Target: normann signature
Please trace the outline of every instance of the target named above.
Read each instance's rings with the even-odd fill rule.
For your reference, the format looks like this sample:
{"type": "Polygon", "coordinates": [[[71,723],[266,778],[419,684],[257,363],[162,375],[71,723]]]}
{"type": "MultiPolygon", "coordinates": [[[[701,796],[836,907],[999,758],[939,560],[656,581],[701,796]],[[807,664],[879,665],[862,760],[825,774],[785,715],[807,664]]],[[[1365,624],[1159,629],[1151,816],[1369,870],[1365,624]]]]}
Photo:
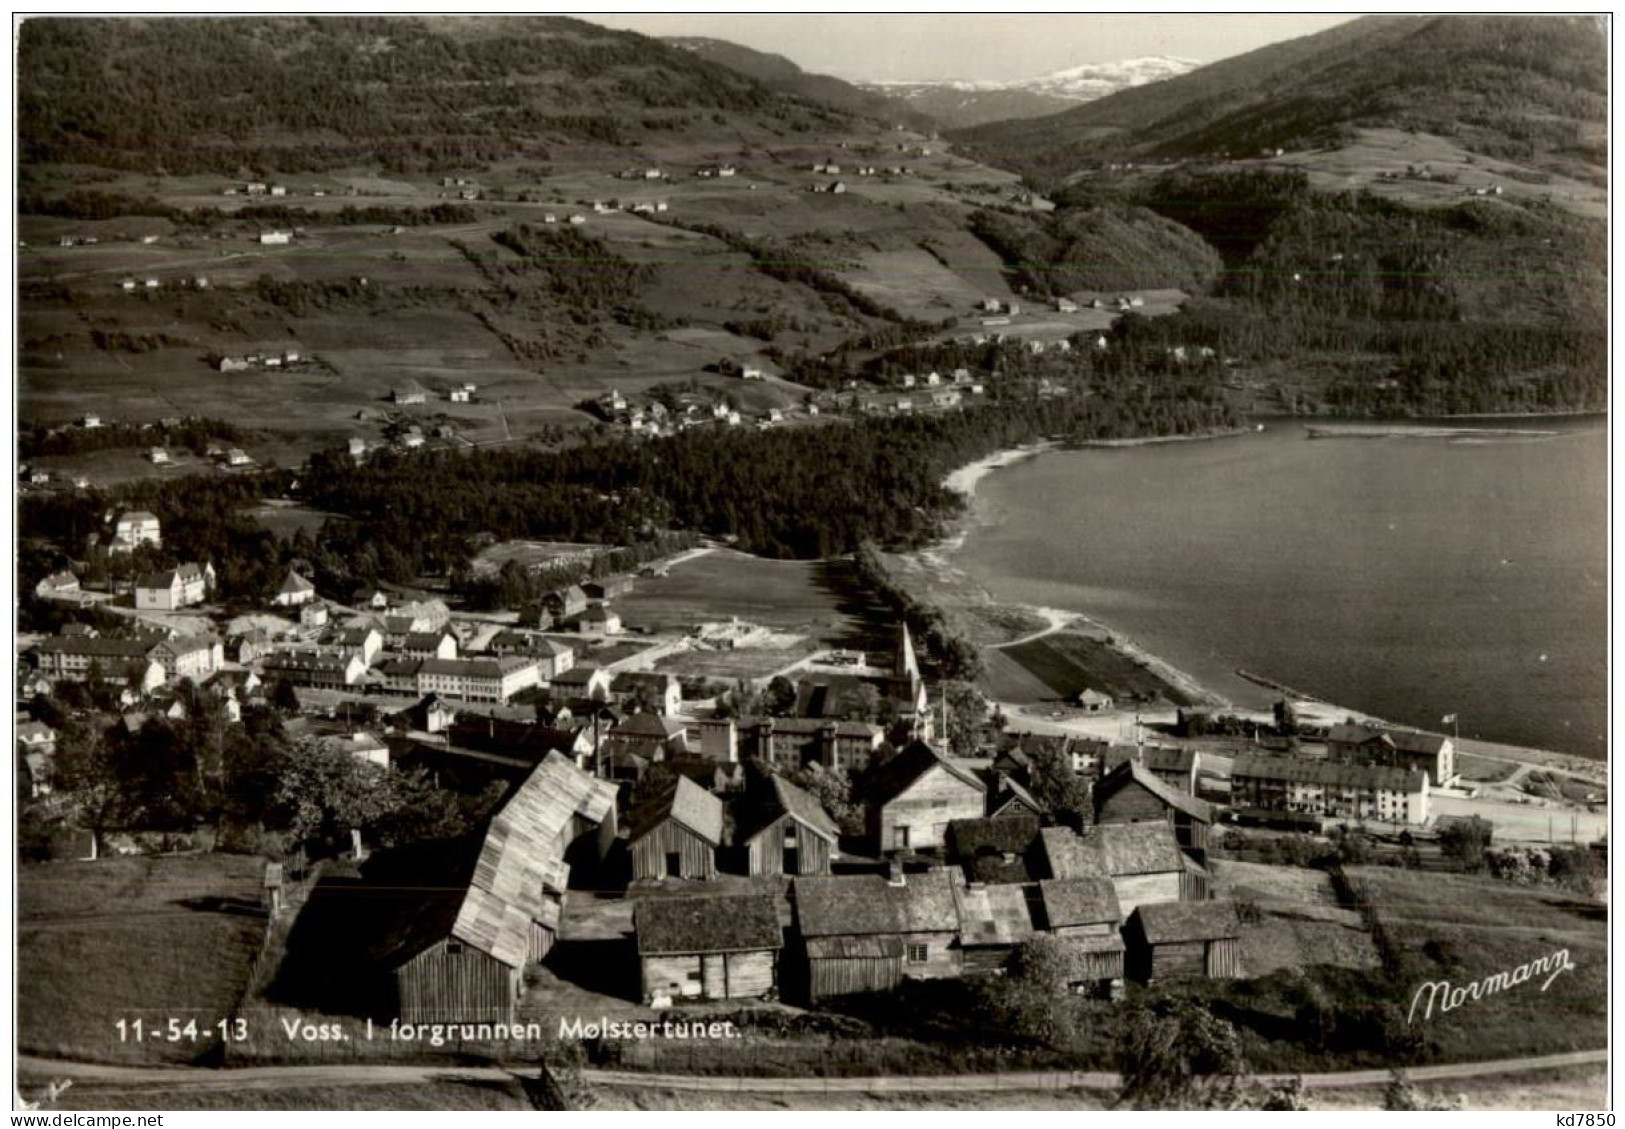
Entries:
{"type": "Polygon", "coordinates": [[[1543,993],[1559,975],[1576,969],[1565,947],[1509,971],[1499,972],[1467,985],[1453,986],[1448,980],[1432,981],[1422,984],[1415,993],[1407,1019],[1408,1026],[1417,1018],[1417,1010],[1426,996],[1426,1009],[1420,1017],[1424,1020],[1431,1018],[1436,1002],[1441,1013],[1450,1011],[1469,1001],[1475,1001],[1545,976],[1540,988],[1543,993]]]}

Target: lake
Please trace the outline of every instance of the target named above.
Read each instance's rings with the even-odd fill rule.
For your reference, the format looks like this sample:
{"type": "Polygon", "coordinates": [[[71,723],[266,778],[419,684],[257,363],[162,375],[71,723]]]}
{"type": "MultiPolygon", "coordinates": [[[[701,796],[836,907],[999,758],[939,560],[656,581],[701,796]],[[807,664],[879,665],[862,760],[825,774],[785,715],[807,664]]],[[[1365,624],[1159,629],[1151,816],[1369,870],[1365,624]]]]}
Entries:
{"type": "Polygon", "coordinates": [[[971,528],[953,560],[1002,601],[1052,606],[1087,613],[1242,705],[1267,706],[1277,696],[1236,676],[1243,668],[1332,702],[1401,723],[1448,731],[1441,717],[1458,713],[1461,735],[1605,758],[1607,722],[1607,429],[1604,421],[1518,421],[1516,427],[1557,432],[1547,437],[1308,439],[1302,425],[1276,421],[1263,433],[1205,441],[1049,452],[990,474],[977,485],[971,528]]]}

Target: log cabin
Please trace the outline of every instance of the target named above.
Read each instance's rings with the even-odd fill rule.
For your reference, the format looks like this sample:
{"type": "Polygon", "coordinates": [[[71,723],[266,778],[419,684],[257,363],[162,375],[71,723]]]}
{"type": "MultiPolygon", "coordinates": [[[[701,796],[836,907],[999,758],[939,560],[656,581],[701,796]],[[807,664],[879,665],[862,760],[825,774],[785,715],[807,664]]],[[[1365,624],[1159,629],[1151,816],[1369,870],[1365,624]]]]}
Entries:
{"type": "Polygon", "coordinates": [[[1128,950],[1128,969],[1130,976],[1143,983],[1177,979],[1225,979],[1240,976],[1240,925],[1234,903],[1222,901],[1141,905],[1134,910],[1123,930],[1128,950]]]}
{"type": "Polygon", "coordinates": [[[665,878],[710,879],[716,876],[716,852],[723,841],[724,811],[722,801],[686,777],[681,776],[659,796],[631,812],[628,818],[628,847],[631,857],[634,878],[656,880],[665,878]]]}
{"type": "Polygon", "coordinates": [[[832,859],[838,855],[838,826],[815,797],[776,774],[766,783],[759,803],[753,807],[748,826],[755,828],[744,837],[748,874],[753,875],[826,875],[830,873],[832,859]]]}
{"type": "Polygon", "coordinates": [[[975,819],[985,815],[986,787],[972,772],[942,756],[925,743],[917,740],[871,774],[866,801],[866,820],[869,837],[881,853],[943,849],[949,823],[955,819],[975,819]]]}
{"type": "Polygon", "coordinates": [[[1038,883],[1038,919],[1035,924],[1063,943],[1068,962],[1067,985],[1075,992],[1095,998],[1116,999],[1124,992],[1124,946],[1119,930],[1122,918],[1114,886],[1106,876],[1043,880],[1038,883]]]}
{"type": "Polygon", "coordinates": [[[1205,863],[1210,829],[1214,816],[1213,805],[1169,784],[1140,761],[1131,759],[1121,762],[1094,786],[1093,795],[1096,822],[1100,824],[1126,824],[1163,821],[1173,826],[1180,849],[1199,863],[1205,863]]]}
{"type": "Polygon", "coordinates": [[[685,897],[640,899],[634,907],[634,930],[640,967],[640,988],[644,1004],[662,1005],[656,1001],[749,999],[772,998],[777,994],[779,957],[784,939],[775,898],[767,894],[731,894],[685,897]]]}
{"type": "Polygon", "coordinates": [[[1131,761],[1138,762],[1153,775],[1172,787],[1191,795],[1196,795],[1196,784],[1201,762],[1199,751],[1189,746],[1172,747],[1156,746],[1111,745],[1101,753],[1099,772],[1101,778],[1108,776],[1122,764],[1131,761]]]}
{"type": "Polygon", "coordinates": [[[959,977],[961,970],[961,951],[958,946],[959,916],[954,889],[962,883],[956,872],[942,869],[907,875],[894,863],[890,874],[797,878],[792,887],[796,931],[800,941],[799,955],[805,962],[807,993],[812,1002],[833,996],[892,989],[905,978],[959,977]]]}

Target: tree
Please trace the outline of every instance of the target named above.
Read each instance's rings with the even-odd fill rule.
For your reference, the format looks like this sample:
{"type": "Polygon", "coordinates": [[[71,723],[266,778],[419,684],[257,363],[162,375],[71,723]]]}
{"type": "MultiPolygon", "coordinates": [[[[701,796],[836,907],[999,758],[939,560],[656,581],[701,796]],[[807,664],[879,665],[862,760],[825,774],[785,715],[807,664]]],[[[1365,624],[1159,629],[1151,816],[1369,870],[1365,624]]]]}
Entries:
{"type": "Polygon", "coordinates": [[[389,770],[356,757],[326,750],[314,738],[304,738],[287,747],[279,761],[274,799],[285,826],[297,842],[332,847],[355,829],[371,835],[386,830],[415,796],[410,787],[403,787],[399,776],[389,770]]]}
{"type": "Polygon", "coordinates": [[[77,819],[91,834],[92,857],[99,855],[100,839],[104,832],[114,826],[124,810],[124,794],[116,760],[107,741],[81,722],[73,720],[59,732],[54,759],[57,787],[70,795],[77,819]]]}
{"type": "Polygon", "coordinates": [[[954,755],[967,756],[975,754],[980,743],[981,733],[988,714],[987,702],[975,686],[967,682],[949,681],[942,684],[941,690],[947,707],[947,738],[954,755]]]}
{"type": "Polygon", "coordinates": [[[1453,820],[1438,833],[1441,851],[1445,857],[1453,859],[1462,870],[1473,872],[1481,870],[1485,865],[1485,854],[1491,843],[1493,834],[1493,822],[1476,815],[1463,819],[1453,820]]]}
{"type": "Polygon", "coordinates": [[[1299,721],[1296,710],[1291,701],[1283,698],[1274,704],[1274,721],[1276,730],[1279,735],[1289,737],[1298,735],[1299,729],[1299,721]]]}
{"type": "Polygon", "coordinates": [[[769,682],[760,699],[760,708],[771,717],[787,717],[793,713],[798,695],[795,683],[783,675],[776,675],[769,682]]]}
{"type": "Polygon", "coordinates": [[[1028,776],[1029,792],[1055,816],[1079,829],[1092,820],[1091,794],[1088,783],[1074,771],[1069,755],[1062,747],[1041,741],[1028,750],[1030,764],[1028,776]]]}
{"type": "Polygon", "coordinates": [[[1161,996],[1137,1001],[1127,1007],[1115,1057],[1123,1081],[1118,1102],[1136,1108],[1195,1109],[1228,1107],[1236,1098],[1241,1081],[1249,1072],[1238,1029],[1192,999],[1161,996]]]}

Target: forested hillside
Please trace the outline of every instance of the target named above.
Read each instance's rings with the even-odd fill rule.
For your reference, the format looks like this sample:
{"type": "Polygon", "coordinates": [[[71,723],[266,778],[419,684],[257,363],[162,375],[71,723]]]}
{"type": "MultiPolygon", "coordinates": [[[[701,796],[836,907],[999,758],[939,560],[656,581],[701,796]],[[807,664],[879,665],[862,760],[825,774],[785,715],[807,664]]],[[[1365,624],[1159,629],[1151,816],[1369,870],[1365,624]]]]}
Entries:
{"type": "Polygon", "coordinates": [[[523,155],[545,160],[550,142],[618,144],[732,123],[787,133],[838,120],[838,111],[775,91],[733,70],[651,39],[565,18],[311,18],[301,19],[29,19],[22,26],[18,44],[18,126],[23,163],[68,162],[169,173],[236,172],[243,168],[307,171],[374,162],[399,173],[523,155]]]}
{"type": "Polygon", "coordinates": [[[1448,137],[1479,154],[1510,159],[1584,179],[1600,177],[1606,163],[1608,75],[1605,31],[1593,17],[1493,16],[1374,16],[1212,64],[1180,77],[1126,91],[1051,117],[986,125],[954,134],[957,141],[984,159],[1045,179],[1058,179],[1081,167],[1130,156],[1151,158],[1249,156],[1279,148],[1296,149],[1339,144],[1356,127],[1390,126],[1448,137]]]}

